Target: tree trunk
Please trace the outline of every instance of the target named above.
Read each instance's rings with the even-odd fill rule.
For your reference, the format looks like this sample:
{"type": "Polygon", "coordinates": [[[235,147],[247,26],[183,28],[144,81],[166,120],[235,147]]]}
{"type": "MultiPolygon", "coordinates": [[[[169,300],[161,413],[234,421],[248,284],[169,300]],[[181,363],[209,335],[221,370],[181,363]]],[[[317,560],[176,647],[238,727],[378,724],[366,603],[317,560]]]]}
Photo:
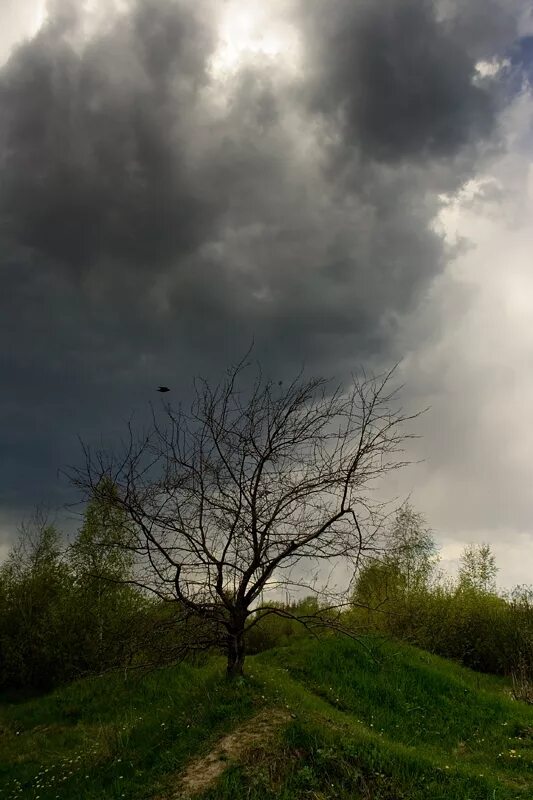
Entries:
{"type": "Polygon", "coordinates": [[[243,672],[245,656],[245,651],[244,634],[242,630],[238,632],[230,632],[228,635],[228,656],[226,676],[230,680],[243,676],[243,672]]]}

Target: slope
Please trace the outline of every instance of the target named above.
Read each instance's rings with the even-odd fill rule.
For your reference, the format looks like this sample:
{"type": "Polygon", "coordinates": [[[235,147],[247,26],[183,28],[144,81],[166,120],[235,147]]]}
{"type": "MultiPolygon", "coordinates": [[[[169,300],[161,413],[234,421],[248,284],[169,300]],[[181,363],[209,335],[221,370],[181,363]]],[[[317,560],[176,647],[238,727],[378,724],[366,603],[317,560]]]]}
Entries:
{"type": "Polygon", "coordinates": [[[533,798],[533,709],[512,699],[506,681],[472,672],[409,646],[368,639],[361,644],[333,636],[321,641],[303,640],[292,647],[269,651],[248,660],[248,677],[237,686],[224,683],[222,661],[216,657],[201,667],[183,665],[138,678],[113,675],[81,681],[47,696],[22,703],[4,703],[0,708],[0,798],[39,800],[115,798],[173,798],[193,796],[207,800],[333,799],[412,800],[505,800],[533,798]],[[206,781],[186,782],[186,775],[201,775],[218,760],[223,762],[206,781]],[[257,720],[273,722],[258,735],[257,720]]]}

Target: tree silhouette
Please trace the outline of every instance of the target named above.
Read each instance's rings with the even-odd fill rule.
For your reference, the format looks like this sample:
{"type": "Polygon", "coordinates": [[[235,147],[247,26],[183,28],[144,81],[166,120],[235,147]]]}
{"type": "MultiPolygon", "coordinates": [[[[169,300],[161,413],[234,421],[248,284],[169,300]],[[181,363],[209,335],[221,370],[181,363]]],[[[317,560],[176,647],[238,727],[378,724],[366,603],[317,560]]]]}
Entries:
{"type": "MultiPolygon", "coordinates": [[[[327,581],[310,578],[339,566],[353,570],[363,552],[372,545],[382,506],[371,497],[376,479],[408,462],[402,460],[403,445],[412,435],[404,431],[404,424],[418,415],[405,415],[397,403],[398,390],[389,388],[393,371],[378,377],[362,375],[346,391],[321,378],[304,380],[301,376],[286,384],[263,379],[260,370],[250,378],[246,361],[229,370],[222,382],[214,387],[204,380],[196,381],[194,399],[188,412],[166,407],[160,419],[154,414],[149,431],[138,436],[129,428],[127,440],[120,452],[94,451],[84,444],[85,465],[70,471],[71,478],[88,499],[98,497],[112,486],[106,501],[115,503],[128,519],[130,539],[115,542],[115,547],[128,547],[136,559],[134,583],[175,604],[175,623],[180,626],[180,648],[184,651],[216,645],[226,650],[228,677],[243,674],[246,632],[267,614],[291,615],[269,599],[283,588],[306,588],[333,605],[327,581]]],[[[323,610],[297,619],[305,625],[335,625],[334,618],[323,610]]]]}

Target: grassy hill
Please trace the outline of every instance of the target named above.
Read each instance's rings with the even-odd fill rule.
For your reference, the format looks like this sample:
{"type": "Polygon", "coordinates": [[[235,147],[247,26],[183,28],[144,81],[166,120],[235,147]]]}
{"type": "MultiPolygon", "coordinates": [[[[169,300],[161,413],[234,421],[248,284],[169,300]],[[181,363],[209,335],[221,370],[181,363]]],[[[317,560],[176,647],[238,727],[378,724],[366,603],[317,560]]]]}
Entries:
{"type": "Polygon", "coordinates": [[[201,668],[183,665],[138,678],[115,675],[84,680],[41,698],[22,702],[4,701],[0,707],[0,798],[35,800],[125,798],[179,798],[191,791],[204,800],[241,800],[355,798],[457,800],[501,800],[533,797],[533,708],[512,699],[505,681],[475,673],[408,646],[366,639],[363,646],[339,637],[320,641],[304,640],[291,647],[269,651],[247,660],[248,677],[239,685],[227,685],[223,677],[223,661],[214,658],[201,668]]]}

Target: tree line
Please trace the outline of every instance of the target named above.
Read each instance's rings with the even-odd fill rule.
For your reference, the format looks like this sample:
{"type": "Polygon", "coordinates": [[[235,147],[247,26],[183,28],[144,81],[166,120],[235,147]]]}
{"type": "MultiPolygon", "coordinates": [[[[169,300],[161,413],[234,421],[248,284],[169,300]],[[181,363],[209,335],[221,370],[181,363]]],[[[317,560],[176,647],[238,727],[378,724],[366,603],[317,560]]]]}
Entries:
{"type": "MultiPolygon", "coordinates": [[[[186,610],[191,629],[185,631],[176,604],[152,596],[135,582],[134,559],[125,549],[116,550],[111,543],[127,538],[124,515],[94,499],[86,507],[83,522],[73,542],[67,545],[57,528],[40,515],[21,528],[19,539],[0,569],[0,689],[27,689],[44,690],[79,677],[119,669],[151,668],[201,653],[221,652],[201,615],[193,617],[186,610]]],[[[456,580],[440,572],[437,544],[423,517],[406,504],[402,506],[382,533],[381,548],[363,562],[354,577],[354,587],[348,603],[336,608],[323,604],[317,594],[271,601],[272,614],[265,616],[258,607],[246,636],[246,651],[252,653],[288,644],[300,637],[339,630],[353,636],[370,633],[397,637],[481,671],[513,676],[517,692],[530,701],[533,672],[533,588],[519,587],[506,595],[496,591],[496,561],[488,544],[468,545],[462,554],[456,580]]]]}
{"type": "Polygon", "coordinates": [[[453,579],[439,569],[438,549],[433,535],[423,517],[406,504],[399,510],[387,533],[385,549],[379,558],[369,559],[358,574],[352,599],[354,625],[403,639],[445,657],[454,659],[475,670],[511,676],[522,695],[533,702],[533,586],[519,586],[509,592],[499,592],[496,585],[497,567],[495,557],[488,543],[466,545],[460,558],[457,577],[453,579]]]}

